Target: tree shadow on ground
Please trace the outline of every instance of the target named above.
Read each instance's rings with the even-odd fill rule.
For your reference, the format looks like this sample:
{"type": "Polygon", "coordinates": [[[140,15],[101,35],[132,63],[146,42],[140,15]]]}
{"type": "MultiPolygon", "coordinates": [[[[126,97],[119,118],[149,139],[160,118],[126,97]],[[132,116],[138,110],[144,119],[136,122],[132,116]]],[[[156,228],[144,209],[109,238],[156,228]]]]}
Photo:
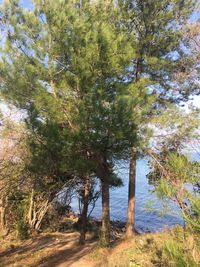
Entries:
{"type": "Polygon", "coordinates": [[[78,240],[79,234],[77,233],[68,234],[64,235],[65,234],[54,234],[40,235],[35,237],[30,240],[24,242],[20,245],[16,247],[8,249],[0,253],[0,258],[1,266],[12,266],[19,261],[23,261],[25,263],[19,266],[30,266],[34,267],[39,266],[51,266],[53,267],[63,263],[67,263],[62,266],[71,266],[72,263],[75,262],[85,255],[95,246],[95,242],[88,240],[85,246],[78,246],[78,240]],[[41,256],[37,261],[36,255],[36,254],[41,253],[41,256]],[[28,263],[30,259],[35,262],[32,264],[28,263]],[[26,259],[28,264],[26,265],[26,259]]]}
{"type": "Polygon", "coordinates": [[[57,251],[53,254],[42,259],[41,261],[31,267],[41,267],[58,266],[69,267],[85,256],[95,247],[96,243],[97,242],[87,242],[85,246],[76,245],[75,247],[70,247],[68,248],[62,247],[62,249],[57,251]]]}

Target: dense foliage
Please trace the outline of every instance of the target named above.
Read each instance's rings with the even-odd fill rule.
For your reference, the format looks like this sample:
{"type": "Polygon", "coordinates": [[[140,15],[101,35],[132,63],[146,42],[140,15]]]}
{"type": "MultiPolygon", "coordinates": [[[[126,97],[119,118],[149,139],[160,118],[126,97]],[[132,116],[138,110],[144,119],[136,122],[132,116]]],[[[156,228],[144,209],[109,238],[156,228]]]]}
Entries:
{"type": "Polygon", "coordinates": [[[4,1],[0,9],[1,29],[4,36],[1,45],[0,75],[1,73],[0,87],[2,100],[6,103],[15,106],[23,115],[23,121],[18,124],[8,120],[2,122],[2,139],[9,140],[9,149],[2,147],[1,164],[0,168],[1,176],[1,226],[17,230],[20,237],[24,238],[35,230],[39,231],[45,223],[50,222],[50,207],[58,205],[64,200],[64,209],[68,210],[72,195],[77,194],[80,200],[80,243],[84,243],[88,217],[88,206],[96,201],[97,197],[102,196],[102,215],[101,244],[106,247],[110,241],[110,221],[109,188],[122,185],[122,181],[114,172],[115,162],[122,160],[130,160],[129,203],[127,225],[127,236],[134,234],[135,168],[137,157],[148,154],[152,160],[149,178],[155,186],[158,195],[163,198],[169,198],[179,203],[188,227],[195,233],[199,231],[199,190],[190,191],[185,186],[186,182],[199,189],[199,163],[191,161],[180,152],[186,143],[198,137],[199,111],[194,109],[191,113],[186,114],[176,105],[182,101],[186,101],[193,95],[199,93],[199,77],[198,23],[188,23],[190,16],[195,9],[196,1],[187,0],[155,1],[151,0],[119,1],[57,1],[35,0],[31,9],[26,9],[16,0],[4,1]],[[164,139],[154,137],[158,131],[163,132],[164,139]],[[95,190],[98,181],[101,186],[101,192],[95,190]],[[186,124],[189,116],[190,123],[186,124]]]}

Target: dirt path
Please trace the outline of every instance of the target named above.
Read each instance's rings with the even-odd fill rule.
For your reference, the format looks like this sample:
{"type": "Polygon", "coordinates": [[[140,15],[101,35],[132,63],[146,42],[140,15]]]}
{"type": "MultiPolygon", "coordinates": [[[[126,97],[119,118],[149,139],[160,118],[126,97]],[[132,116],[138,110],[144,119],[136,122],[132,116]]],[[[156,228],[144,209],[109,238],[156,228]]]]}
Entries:
{"type": "Polygon", "coordinates": [[[177,231],[180,235],[181,228],[177,230],[168,230],[160,233],[149,233],[141,235],[136,235],[130,240],[119,239],[112,243],[110,248],[104,249],[96,246],[98,243],[88,238],[85,246],[78,245],[79,233],[61,233],[41,234],[27,241],[16,243],[16,239],[10,240],[1,240],[0,247],[0,267],[95,267],[99,266],[103,267],[108,266],[112,267],[115,266],[136,266],[151,267],[159,265],[161,261],[160,254],[166,241],[173,237],[175,240],[177,237],[177,231]]]}
{"type": "Polygon", "coordinates": [[[88,240],[85,246],[78,246],[78,240],[79,234],[77,233],[64,234],[60,233],[56,233],[52,234],[42,234],[25,242],[23,242],[17,245],[10,243],[10,248],[4,249],[0,249],[0,267],[86,267],[94,267],[95,263],[88,256],[89,252],[96,247],[97,243],[91,240],[88,240]]]}

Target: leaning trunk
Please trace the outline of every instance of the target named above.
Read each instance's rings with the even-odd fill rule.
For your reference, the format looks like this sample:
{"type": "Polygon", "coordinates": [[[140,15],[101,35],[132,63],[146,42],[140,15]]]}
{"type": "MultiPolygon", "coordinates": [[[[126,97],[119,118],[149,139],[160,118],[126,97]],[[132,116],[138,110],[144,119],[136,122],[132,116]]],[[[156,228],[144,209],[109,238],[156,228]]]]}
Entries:
{"type": "Polygon", "coordinates": [[[126,232],[126,236],[127,238],[131,238],[134,235],[135,231],[134,227],[135,215],[135,197],[136,179],[136,156],[134,155],[132,155],[132,157],[130,161],[129,181],[129,185],[128,200],[128,204],[127,219],[126,232]]]}
{"type": "Polygon", "coordinates": [[[84,189],[83,204],[83,208],[81,216],[81,226],[80,233],[79,244],[85,244],[86,235],[87,229],[87,217],[89,201],[90,183],[89,176],[85,176],[87,177],[84,177],[84,189]]]}
{"type": "Polygon", "coordinates": [[[49,200],[40,201],[36,200],[34,200],[34,190],[32,190],[31,193],[30,200],[30,204],[27,216],[27,222],[31,230],[36,230],[37,232],[40,228],[43,220],[45,216],[49,206],[49,200]]]}
{"type": "Polygon", "coordinates": [[[100,242],[103,247],[109,246],[110,240],[110,214],[109,197],[109,183],[108,179],[103,179],[101,180],[102,188],[102,222],[101,237],[100,242]]]}

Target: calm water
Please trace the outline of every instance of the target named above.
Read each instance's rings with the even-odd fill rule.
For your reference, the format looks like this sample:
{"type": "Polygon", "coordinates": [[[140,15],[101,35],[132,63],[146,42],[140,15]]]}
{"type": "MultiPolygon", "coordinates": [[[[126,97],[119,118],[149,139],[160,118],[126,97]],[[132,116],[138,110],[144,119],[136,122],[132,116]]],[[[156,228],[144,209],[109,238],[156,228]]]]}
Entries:
{"type": "MultiPolygon", "coordinates": [[[[136,177],[137,175],[136,184],[136,201],[135,222],[137,231],[141,232],[145,232],[150,231],[152,232],[161,230],[165,228],[171,227],[177,224],[183,224],[181,217],[179,208],[172,202],[167,201],[168,207],[163,207],[163,202],[156,197],[155,193],[152,192],[153,186],[148,184],[148,181],[146,177],[149,169],[147,160],[137,160],[136,177]]],[[[124,165],[117,169],[117,173],[123,179],[124,186],[116,189],[111,189],[110,195],[111,195],[110,203],[111,211],[111,219],[114,220],[126,221],[127,204],[128,192],[128,165],[124,165]]],[[[92,214],[93,217],[97,218],[101,218],[101,199],[99,199],[96,204],[96,206],[92,214]]],[[[76,201],[74,202],[72,208],[77,212],[78,210],[76,201]]]]}

